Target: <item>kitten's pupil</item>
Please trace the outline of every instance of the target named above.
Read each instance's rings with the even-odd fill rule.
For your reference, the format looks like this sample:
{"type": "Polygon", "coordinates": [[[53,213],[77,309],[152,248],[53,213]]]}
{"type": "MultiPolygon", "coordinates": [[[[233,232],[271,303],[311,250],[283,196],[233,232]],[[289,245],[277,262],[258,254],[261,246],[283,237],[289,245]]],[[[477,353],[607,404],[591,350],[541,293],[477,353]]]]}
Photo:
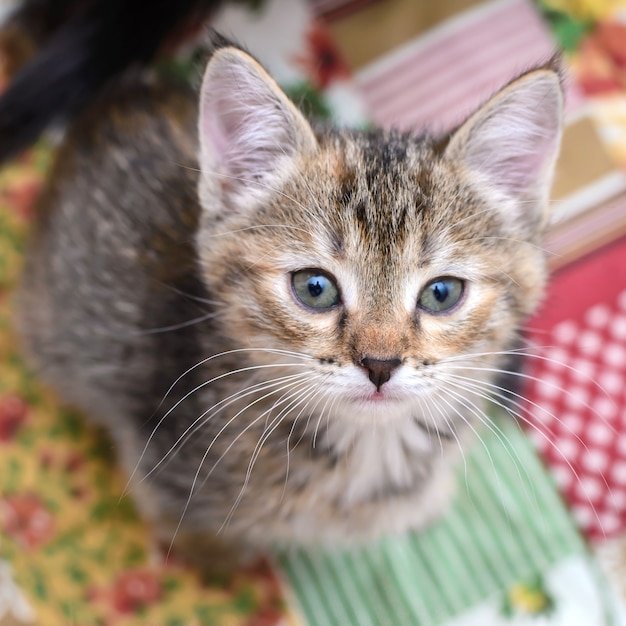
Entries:
{"type": "Polygon", "coordinates": [[[296,271],[292,276],[292,282],[293,292],[299,302],[310,308],[318,309],[328,309],[333,307],[339,303],[339,291],[336,283],[334,279],[318,270],[313,269],[307,270],[296,271]]]}
{"type": "Polygon", "coordinates": [[[431,286],[433,294],[435,298],[439,303],[443,303],[448,297],[449,290],[444,282],[438,282],[431,286]]]}
{"type": "Polygon", "coordinates": [[[427,285],[422,292],[419,298],[419,307],[428,312],[435,313],[448,311],[454,307],[459,301],[463,293],[464,285],[460,279],[452,277],[445,277],[436,279],[427,285]]]}
{"type": "Polygon", "coordinates": [[[313,277],[308,280],[308,287],[310,295],[315,298],[321,295],[324,290],[324,288],[321,283],[324,279],[321,277],[313,277]]]}

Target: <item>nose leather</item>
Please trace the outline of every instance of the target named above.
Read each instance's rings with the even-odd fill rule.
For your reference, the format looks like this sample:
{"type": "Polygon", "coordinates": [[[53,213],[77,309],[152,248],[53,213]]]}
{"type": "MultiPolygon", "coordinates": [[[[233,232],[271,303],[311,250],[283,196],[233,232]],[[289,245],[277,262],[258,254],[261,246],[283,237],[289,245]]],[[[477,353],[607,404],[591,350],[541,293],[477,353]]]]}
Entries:
{"type": "Polygon", "coordinates": [[[390,380],[392,372],[400,366],[402,362],[399,358],[395,358],[386,360],[382,360],[366,357],[360,361],[360,365],[366,369],[370,380],[376,387],[379,392],[383,384],[384,384],[390,380]]]}

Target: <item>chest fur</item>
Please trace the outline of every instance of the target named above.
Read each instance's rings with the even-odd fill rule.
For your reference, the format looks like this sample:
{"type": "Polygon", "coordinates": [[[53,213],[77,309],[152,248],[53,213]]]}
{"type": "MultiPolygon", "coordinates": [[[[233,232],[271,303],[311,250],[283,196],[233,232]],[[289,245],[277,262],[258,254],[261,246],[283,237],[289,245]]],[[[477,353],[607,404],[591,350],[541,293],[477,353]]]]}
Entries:
{"type": "Polygon", "coordinates": [[[338,459],[336,477],[331,478],[327,487],[335,491],[337,500],[347,506],[404,492],[418,490],[428,479],[432,470],[432,458],[439,450],[438,441],[433,441],[424,429],[410,418],[388,423],[356,424],[349,420],[339,420],[329,426],[325,434],[324,443],[338,459]]]}

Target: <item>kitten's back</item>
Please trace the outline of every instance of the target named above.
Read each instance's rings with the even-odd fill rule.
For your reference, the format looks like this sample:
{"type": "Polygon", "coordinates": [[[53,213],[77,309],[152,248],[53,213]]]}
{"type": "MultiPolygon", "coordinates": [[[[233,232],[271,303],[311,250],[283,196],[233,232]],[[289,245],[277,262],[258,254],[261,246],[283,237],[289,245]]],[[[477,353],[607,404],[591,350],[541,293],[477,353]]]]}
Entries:
{"type": "MultiPolygon", "coordinates": [[[[92,406],[96,416],[128,408],[114,403],[142,396],[147,390],[135,382],[130,372],[154,370],[156,352],[162,369],[167,353],[153,336],[139,334],[136,329],[172,326],[199,315],[197,303],[192,297],[205,295],[194,277],[193,235],[197,221],[195,135],[196,113],[194,98],[184,90],[162,85],[123,85],[99,99],[71,128],[57,157],[40,202],[19,298],[20,325],[26,348],[44,375],[71,403],[92,406]],[[96,378],[101,398],[80,398],[80,389],[90,387],[83,378],[96,378]],[[127,363],[125,373],[105,363],[127,363]],[[181,298],[178,292],[190,293],[190,298],[181,298]],[[149,310],[151,320],[142,319],[149,310]]],[[[177,342],[178,353],[189,348],[185,337],[194,331],[190,328],[186,334],[162,333],[162,341],[177,342]]]]}

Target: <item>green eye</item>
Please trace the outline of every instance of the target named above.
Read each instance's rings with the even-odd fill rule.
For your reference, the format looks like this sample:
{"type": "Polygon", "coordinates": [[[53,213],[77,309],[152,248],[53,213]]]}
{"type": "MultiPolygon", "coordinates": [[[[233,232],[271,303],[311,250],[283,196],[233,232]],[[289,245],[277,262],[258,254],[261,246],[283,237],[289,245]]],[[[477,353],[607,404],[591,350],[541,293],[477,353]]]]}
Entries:
{"type": "Polygon", "coordinates": [[[428,312],[433,313],[445,312],[453,308],[460,300],[464,290],[464,284],[462,280],[452,277],[442,277],[436,279],[428,284],[423,290],[419,297],[418,304],[420,308],[428,312]]]}
{"type": "Polygon", "coordinates": [[[308,307],[316,309],[328,309],[333,307],[338,304],[340,300],[338,287],[334,279],[319,270],[311,269],[306,269],[293,273],[292,278],[293,291],[297,299],[303,304],[308,307]]]}

